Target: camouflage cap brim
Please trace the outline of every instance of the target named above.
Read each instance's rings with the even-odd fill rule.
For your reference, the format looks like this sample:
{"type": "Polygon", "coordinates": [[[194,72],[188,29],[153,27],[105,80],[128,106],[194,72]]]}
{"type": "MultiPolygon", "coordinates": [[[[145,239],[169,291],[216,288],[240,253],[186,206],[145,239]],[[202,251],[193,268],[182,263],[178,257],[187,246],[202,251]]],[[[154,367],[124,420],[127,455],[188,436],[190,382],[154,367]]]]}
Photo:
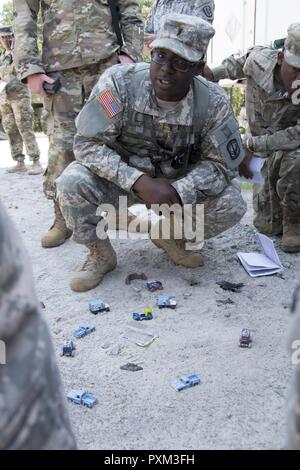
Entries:
{"type": "Polygon", "coordinates": [[[289,65],[293,67],[298,68],[300,69],[300,55],[293,54],[293,53],[288,50],[285,50],[284,52],[284,56],[287,63],[289,65]]]}
{"type": "Polygon", "coordinates": [[[189,46],[185,45],[180,41],[173,38],[158,38],[153,41],[149,46],[151,49],[160,48],[166,49],[171,51],[175,54],[185,59],[190,62],[199,62],[203,58],[203,54],[197,50],[194,49],[189,46]]]}

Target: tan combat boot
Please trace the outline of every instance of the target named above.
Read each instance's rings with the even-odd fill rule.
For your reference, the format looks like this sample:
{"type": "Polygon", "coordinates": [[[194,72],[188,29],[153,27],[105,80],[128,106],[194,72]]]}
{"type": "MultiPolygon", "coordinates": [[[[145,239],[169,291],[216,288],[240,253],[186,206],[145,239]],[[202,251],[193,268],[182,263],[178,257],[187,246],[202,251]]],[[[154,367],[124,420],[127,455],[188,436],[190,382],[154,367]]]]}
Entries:
{"type": "MultiPolygon", "coordinates": [[[[196,268],[204,265],[203,257],[199,252],[195,251],[189,251],[185,249],[186,241],[185,239],[176,240],[172,238],[174,233],[173,227],[174,221],[172,217],[171,220],[170,239],[166,239],[158,238],[154,238],[151,234],[151,241],[159,248],[163,249],[168,255],[175,265],[177,265],[189,268],[196,268]]],[[[155,233],[157,227],[160,222],[158,222],[153,228],[151,232],[152,234],[155,233]]]]}
{"type": "Polygon", "coordinates": [[[24,161],[17,161],[16,165],[13,167],[7,170],[7,173],[23,173],[27,171],[27,169],[25,165],[24,161]]]}
{"type": "Polygon", "coordinates": [[[294,211],[284,208],[283,211],[283,234],[281,248],[284,251],[290,253],[300,252],[300,211],[294,211]]]}
{"type": "Polygon", "coordinates": [[[28,171],[28,175],[38,175],[43,173],[43,169],[41,165],[39,160],[34,160],[31,166],[28,171]]]}
{"type": "Polygon", "coordinates": [[[50,248],[59,246],[64,243],[67,239],[71,237],[72,231],[67,228],[65,220],[61,212],[59,205],[57,201],[54,202],[55,219],[54,223],[47,233],[42,237],[41,243],[43,248],[50,248]]]}
{"type": "Polygon", "coordinates": [[[73,291],[78,292],[84,292],[92,289],[98,286],[102,280],[105,274],[115,269],[117,262],[116,254],[108,238],[104,240],[98,240],[88,245],[87,245],[90,251],[82,267],[79,271],[73,273],[70,280],[70,286],[73,291]]]}

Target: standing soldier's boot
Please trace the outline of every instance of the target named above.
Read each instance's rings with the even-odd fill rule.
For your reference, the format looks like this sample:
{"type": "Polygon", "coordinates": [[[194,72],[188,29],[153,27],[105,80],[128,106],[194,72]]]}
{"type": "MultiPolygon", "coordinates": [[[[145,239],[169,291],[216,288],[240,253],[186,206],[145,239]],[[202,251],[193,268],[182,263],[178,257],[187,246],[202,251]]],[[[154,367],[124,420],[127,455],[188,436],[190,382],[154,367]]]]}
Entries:
{"type": "MultiPolygon", "coordinates": [[[[170,236],[168,239],[163,239],[161,232],[161,224],[159,232],[157,229],[159,224],[162,222],[160,221],[152,227],[150,236],[153,243],[159,248],[163,249],[168,255],[175,265],[177,265],[189,268],[196,268],[204,265],[203,257],[199,252],[195,251],[190,251],[186,250],[185,246],[187,242],[185,239],[174,239],[174,219],[175,218],[171,217],[169,223],[171,226],[169,230],[170,236]],[[155,235],[159,233],[159,238],[155,235]]],[[[166,221],[163,223],[167,223],[166,221]]]]}
{"type": "Polygon", "coordinates": [[[282,243],[281,247],[283,251],[290,253],[300,252],[300,211],[294,211],[284,207],[283,212],[283,232],[282,243]]]}
{"type": "Polygon", "coordinates": [[[64,243],[67,239],[71,237],[72,231],[67,228],[65,220],[61,212],[58,202],[54,201],[55,220],[54,223],[50,229],[42,238],[41,243],[43,248],[49,248],[56,247],[64,243]]]}
{"type": "Polygon", "coordinates": [[[102,280],[105,274],[115,269],[117,262],[116,254],[108,238],[104,240],[98,240],[87,245],[90,251],[81,269],[73,273],[71,277],[70,284],[71,289],[76,292],[85,292],[98,286],[102,280]]]}
{"type": "Polygon", "coordinates": [[[19,160],[21,161],[17,161],[16,165],[13,167],[7,170],[7,173],[22,173],[27,172],[27,169],[23,160],[19,160]]]}
{"type": "Polygon", "coordinates": [[[39,159],[33,161],[31,166],[28,171],[28,174],[31,175],[38,175],[43,173],[43,169],[40,163],[39,159]]]}

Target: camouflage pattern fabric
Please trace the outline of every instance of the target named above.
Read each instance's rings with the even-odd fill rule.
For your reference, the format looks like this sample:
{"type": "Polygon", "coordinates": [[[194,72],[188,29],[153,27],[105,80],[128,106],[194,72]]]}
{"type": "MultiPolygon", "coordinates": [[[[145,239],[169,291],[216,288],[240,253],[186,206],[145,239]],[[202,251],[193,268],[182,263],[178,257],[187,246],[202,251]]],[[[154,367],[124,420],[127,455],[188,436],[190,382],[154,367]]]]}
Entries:
{"type": "Polygon", "coordinates": [[[160,28],[160,22],[162,17],[167,14],[174,13],[189,15],[202,18],[207,21],[212,23],[214,19],[214,15],[215,5],[213,0],[194,0],[196,1],[188,0],[155,0],[152,7],[149,15],[146,21],[144,31],[148,34],[157,34],[160,28]]]}
{"type": "Polygon", "coordinates": [[[140,12],[139,2],[135,0],[118,0],[120,24],[124,40],[124,46],[120,49],[112,24],[110,9],[107,0],[90,0],[82,2],[82,0],[14,0],[14,23],[13,27],[16,40],[16,61],[18,65],[19,75],[22,80],[33,74],[71,69],[97,63],[107,60],[117,52],[124,52],[136,61],[141,61],[143,42],[143,25],[140,12]],[[42,57],[38,56],[37,39],[37,17],[40,11],[43,21],[43,48],[42,57]]]}
{"type": "MultiPolygon", "coordinates": [[[[201,129],[195,129],[193,116],[198,99],[197,78],[187,95],[174,108],[166,109],[158,107],[149,75],[149,66],[145,64],[133,65],[112,67],[101,76],[89,100],[77,118],[78,133],[75,138],[74,149],[76,160],[82,164],[69,166],[58,180],[59,200],[66,220],[74,230],[74,238],[82,243],[95,238],[96,208],[100,202],[110,202],[110,195],[116,193],[116,188],[121,192],[131,193],[132,186],[143,173],[155,177],[165,177],[169,179],[179,195],[183,204],[194,204],[199,203],[214,204],[214,222],[216,231],[222,231],[238,222],[246,210],[239,189],[231,189],[231,199],[227,197],[231,179],[236,176],[236,172],[228,169],[223,152],[216,141],[215,132],[223,123],[232,118],[232,111],[228,99],[221,88],[212,83],[207,83],[209,91],[209,99],[207,116],[201,129]],[[175,155],[189,149],[182,166],[176,170],[171,164],[175,155]],[[219,225],[216,215],[219,198],[223,207],[222,216],[219,225]],[[88,219],[92,221],[90,228],[80,228],[85,218],[85,210],[88,219]],[[140,86],[135,86],[136,80],[140,86]],[[90,172],[84,170],[84,165],[90,172]]],[[[207,235],[213,233],[213,227],[209,229],[211,219],[207,225],[207,235]]]]}
{"type": "Polygon", "coordinates": [[[31,104],[31,96],[27,86],[17,79],[13,59],[13,53],[9,51],[4,53],[0,56],[0,78],[7,83],[5,90],[0,95],[0,113],[2,117],[2,121],[3,127],[8,137],[12,156],[15,161],[24,161],[25,157],[23,153],[23,144],[25,144],[26,152],[32,161],[38,160],[40,156],[40,152],[33,129],[34,123],[34,113],[31,104]]]}
{"type": "Polygon", "coordinates": [[[46,323],[40,312],[32,280],[31,263],[18,235],[1,204],[0,207],[0,339],[6,345],[6,364],[0,363],[0,449],[36,450],[53,449],[75,449],[76,446],[65,407],[65,400],[57,367],[55,361],[55,355],[46,323]]]}
{"type": "MultiPolygon", "coordinates": [[[[132,65],[112,67],[103,74],[94,88],[91,97],[77,118],[78,133],[75,139],[74,152],[77,159],[99,176],[111,181],[129,192],[137,179],[144,173],[154,176],[163,176],[177,181],[173,185],[181,197],[183,203],[193,203],[198,199],[194,186],[198,188],[202,185],[203,197],[218,195],[224,190],[230,180],[236,176],[236,171],[229,170],[226,164],[226,146],[219,146],[215,133],[225,123],[230,122],[236,124],[228,98],[220,87],[210,82],[203,81],[208,88],[209,97],[207,115],[200,129],[195,128],[194,114],[201,99],[198,86],[198,78],[194,79],[193,85],[185,97],[173,109],[163,109],[157,104],[149,74],[149,64],[132,65]],[[184,163],[178,168],[173,168],[171,163],[175,155],[186,151],[184,163]],[[105,106],[107,97],[113,99],[113,112],[105,106]],[[123,156],[128,156],[129,165],[123,161],[123,156]],[[200,186],[198,180],[200,170],[202,174],[200,186]]],[[[240,136],[236,135],[236,146],[242,146],[240,136]]]]}
{"type": "Polygon", "coordinates": [[[280,78],[280,71],[277,61],[278,50],[262,47],[255,47],[245,56],[238,58],[232,56],[222,62],[222,66],[213,71],[216,79],[227,78],[234,79],[247,78],[246,106],[249,128],[247,135],[252,137],[253,148],[255,153],[267,159],[264,166],[263,171],[265,182],[263,186],[255,189],[254,204],[256,213],[255,220],[255,226],[266,233],[275,234],[282,226],[282,205],[296,210],[300,210],[300,192],[299,183],[300,161],[300,105],[294,105],[283,88],[280,78]]]}
{"type": "Polygon", "coordinates": [[[204,59],[210,39],[214,36],[215,32],[214,28],[205,20],[188,15],[172,13],[164,16],[161,20],[161,25],[155,40],[148,46],[152,49],[157,48],[165,48],[172,51],[175,54],[191,62],[198,62],[203,59],[204,59]]]}
{"type": "MultiPolygon", "coordinates": [[[[73,231],[73,241],[86,245],[97,240],[96,228],[102,217],[96,215],[97,208],[101,204],[111,204],[118,210],[119,196],[128,196],[128,206],[142,201],[134,197],[134,195],[123,190],[110,181],[99,177],[79,162],[73,162],[63,173],[58,180],[58,191],[59,203],[68,227],[73,231]]],[[[196,199],[196,203],[204,204],[204,231],[205,239],[211,238],[237,224],[246,212],[246,205],[242,198],[239,187],[233,184],[229,184],[221,194],[216,197],[207,197],[204,200],[200,186],[198,193],[200,197],[196,199]]],[[[199,182],[201,179],[201,172],[199,172],[199,182]]],[[[197,191],[198,188],[192,188],[197,191]]]]}
{"type": "Polygon", "coordinates": [[[62,172],[74,159],[73,146],[74,136],[76,132],[75,120],[85,101],[102,72],[112,65],[117,63],[117,55],[116,55],[108,61],[93,65],[60,71],[59,75],[62,85],[61,89],[57,93],[46,98],[43,115],[43,125],[49,137],[48,166],[45,174],[44,187],[44,193],[48,199],[55,199],[56,187],[55,180],[62,172]]]}
{"type": "MultiPolygon", "coordinates": [[[[300,364],[297,365],[295,365],[295,371],[292,388],[290,395],[289,402],[288,425],[288,450],[300,450],[300,364]]],[[[291,355],[296,355],[298,362],[300,357],[299,351],[300,333],[300,287],[299,285],[295,292],[293,301],[292,312],[294,317],[293,319],[289,341],[289,351],[291,355]],[[298,352],[293,346],[294,341],[298,341],[297,346],[298,352]]]]}

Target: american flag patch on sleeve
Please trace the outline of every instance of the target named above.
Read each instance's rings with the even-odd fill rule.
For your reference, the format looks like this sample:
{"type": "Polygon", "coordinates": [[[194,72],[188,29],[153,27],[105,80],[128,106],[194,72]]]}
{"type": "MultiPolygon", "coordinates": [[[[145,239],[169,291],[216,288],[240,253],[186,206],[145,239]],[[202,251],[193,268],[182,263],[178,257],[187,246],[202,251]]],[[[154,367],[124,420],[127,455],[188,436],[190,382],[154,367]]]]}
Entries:
{"type": "Polygon", "coordinates": [[[101,93],[97,96],[97,99],[102,106],[105,112],[110,119],[114,117],[120,113],[123,109],[121,104],[118,100],[108,88],[101,93]]]}

